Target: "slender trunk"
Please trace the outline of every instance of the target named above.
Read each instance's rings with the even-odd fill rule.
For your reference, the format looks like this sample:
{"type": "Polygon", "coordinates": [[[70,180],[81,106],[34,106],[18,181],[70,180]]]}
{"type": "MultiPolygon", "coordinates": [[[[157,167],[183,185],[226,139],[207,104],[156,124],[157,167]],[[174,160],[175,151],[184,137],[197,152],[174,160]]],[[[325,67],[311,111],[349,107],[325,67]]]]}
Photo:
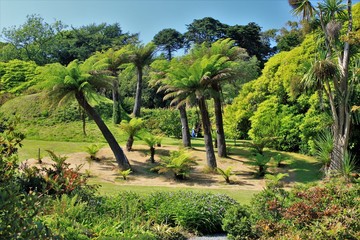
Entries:
{"type": "Polygon", "coordinates": [[[83,110],[81,110],[82,127],[83,132],[84,136],[87,136],[86,129],[86,118],[85,111],[83,110]]]}
{"type": "Polygon", "coordinates": [[[141,67],[137,67],[137,84],[136,91],[135,102],[133,112],[134,117],[140,117],[141,100],[142,90],[142,69],[141,67]]]}
{"type": "Polygon", "coordinates": [[[325,169],[326,173],[330,173],[333,171],[341,171],[343,166],[343,160],[345,152],[347,148],[347,147],[345,144],[345,140],[344,136],[339,135],[335,136],[334,134],[333,147],[333,149],[331,153],[331,161],[329,166],[328,169],[325,169]]]}
{"type": "Polygon", "coordinates": [[[198,102],[202,121],[205,146],[207,161],[207,166],[212,169],[215,169],[217,166],[217,164],[214,152],[213,143],[212,145],[211,127],[210,120],[208,112],[206,105],[205,99],[202,95],[202,97],[198,98],[198,102]]]}
{"type": "Polygon", "coordinates": [[[150,155],[151,153],[150,159],[151,163],[155,163],[154,157],[155,153],[155,149],[152,145],[150,148],[150,155]]]}
{"type": "Polygon", "coordinates": [[[213,85],[212,87],[216,92],[214,96],[213,96],[215,112],[216,128],[217,140],[218,156],[221,157],[226,157],[226,145],[224,129],[223,124],[222,108],[220,94],[220,90],[218,85],[213,85]]]}
{"type": "Polygon", "coordinates": [[[121,120],[121,115],[120,102],[119,85],[118,79],[114,80],[113,83],[112,95],[113,101],[113,123],[115,124],[119,124],[121,120]]]}
{"type": "Polygon", "coordinates": [[[108,128],[101,118],[93,108],[86,100],[82,92],[76,92],[75,96],[77,100],[82,107],[87,113],[95,122],[102,133],[104,137],[108,143],[114,155],[119,167],[123,170],[126,170],[131,168],[130,164],[126,156],[113,135],[108,128]]]}
{"type": "Polygon", "coordinates": [[[180,106],[179,109],[181,122],[182,128],[182,136],[183,146],[186,147],[190,148],[191,146],[191,138],[190,133],[187,116],[186,110],[185,106],[180,106]]]}
{"type": "Polygon", "coordinates": [[[134,141],[134,137],[130,135],[127,141],[126,146],[128,152],[132,150],[132,146],[134,141]]]}
{"type": "MultiPolygon", "coordinates": [[[[332,127],[333,137],[333,150],[331,154],[331,160],[328,169],[326,169],[327,173],[334,171],[341,171],[343,168],[343,163],[346,150],[347,152],[350,133],[351,120],[350,99],[353,90],[351,84],[349,87],[349,69],[350,47],[350,43],[346,41],[342,52],[338,52],[338,63],[340,71],[339,79],[334,78],[335,94],[329,96],[330,104],[333,118],[334,122],[332,127]]],[[[352,21],[353,23],[352,14],[352,0],[347,0],[348,12],[348,19],[347,37],[352,31],[352,21]]],[[[328,86],[329,91],[330,93],[330,87],[328,86]]]]}

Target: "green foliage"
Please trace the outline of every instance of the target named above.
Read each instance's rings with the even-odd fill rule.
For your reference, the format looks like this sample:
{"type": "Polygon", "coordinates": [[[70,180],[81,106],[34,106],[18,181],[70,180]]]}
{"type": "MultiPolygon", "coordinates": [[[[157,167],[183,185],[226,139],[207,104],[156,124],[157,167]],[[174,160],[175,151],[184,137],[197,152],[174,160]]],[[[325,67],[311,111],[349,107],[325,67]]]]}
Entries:
{"type": "Polygon", "coordinates": [[[86,148],[86,152],[90,155],[90,159],[93,160],[98,160],[100,159],[96,157],[96,155],[99,151],[101,148],[101,146],[96,144],[93,144],[87,147],[86,148]]]}
{"type": "Polygon", "coordinates": [[[119,126],[122,131],[122,132],[126,134],[128,138],[126,146],[127,150],[130,151],[132,150],[132,146],[134,141],[134,137],[138,134],[140,133],[144,126],[144,123],[142,119],[140,118],[132,118],[130,121],[122,120],[119,126]]]}
{"type": "Polygon", "coordinates": [[[118,171],[119,173],[123,178],[123,180],[127,180],[127,178],[130,174],[131,172],[132,174],[132,170],[130,169],[126,169],[128,170],[122,170],[124,171],[120,170],[118,171]]]}
{"type": "Polygon", "coordinates": [[[175,178],[178,179],[185,179],[189,177],[190,170],[191,170],[193,166],[197,164],[195,159],[194,158],[190,156],[190,154],[183,149],[182,149],[178,151],[174,151],[170,152],[170,156],[164,156],[161,158],[160,165],[151,169],[154,171],[156,171],[159,173],[171,172],[173,173],[175,178]]]}
{"type": "Polygon", "coordinates": [[[142,117],[146,123],[145,125],[148,130],[151,131],[159,131],[167,136],[173,136],[177,138],[181,138],[181,124],[180,120],[179,111],[174,109],[143,109],[142,112],[142,117]]]}
{"type": "Polygon", "coordinates": [[[156,192],[149,195],[144,201],[144,205],[150,219],[159,224],[166,224],[172,226],[180,226],[188,230],[197,232],[203,234],[221,232],[221,222],[227,209],[233,205],[235,201],[225,195],[205,193],[199,193],[179,191],[180,192],[156,192]]]}
{"type": "Polygon", "coordinates": [[[164,51],[168,60],[172,60],[172,52],[174,52],[182,48],[184,43],[184,38],[182,34],[174,29],[168,28],[162,30],[155,35],[153,39],[154,43],[163,51],[164,51]]]}
{"type": "Polygon", "coordinates": [[[227,234],[227,238],[231,240],[233,240],[250,239],[254,237],[251,227],[250,213],[247,207],[243,206],[239,204],[235,204],[235,205],[228,209],[226,212],[222,221],[222,228],[227,234]]]}
{"type": "Polygon", "coordinates": [[[20,181],[22,188],[28,192],[30,191],[34,191],[45,194],[57,196],[65,195],[77,195],[81,198],[85,200],[91,198],[94,194],[96,190],[97,186],[87,185],[87,178],[81,175],[79,171],[82,166],[83,165],[79,166],[75,169],[69,167],[71,164],[66,162],[67,157],[63,156],[57,155],[52,151],[46,150],[54,163],[49,167],[44,167],[40,169],[34,166],[30,168],[26,164],[22,166],[23,172],[20,181]]]}
{"type": "Polygon", "coordinates": [[[8,92],[18,94],[26,90],[31,86],[35,84],[37,80],[35,76],[39,72],[35,69],[37,69],[37,65],[33,62],[27,62],[19,60],[12,60],[8,62],[0,62],[0,92],[8,92]]]}
{"type": "Polygon", "coordinates": [[[225,170],[221,169],[222,168],[217,167],[216,170],[218,173],[222,175],[222,176],[228,184],[231,183],[230,178],[233,174],[232,173],[232,169],[233,168],[229,167],[225,170]]]}
{"type": "Polygon", "coordinates": [[[40,207],[46,199],[44,196],[38,195],[34,192],[24,192],[19,183],[20,171],[19,173],[17,151],[18,147],[21,147],[21,141],[23,140],[23,136],[16,128],[16,120],[6,120],[0,117],[0,201],[0,213],[1,217],[0,222],[0,236],[5,239],[52,239],[54,236],[44,223],[37,217],[40,214],[45,210],[40,207]]]}
{"type": "Polygon", "coordinates": [[[276,156],[271,157],[271,160],[275,162],[277,167],[281,167],[283,166],[283,162],[287,160],[282,154],[279,153],[275,155],[276,156]]]}
{"type": "Polygon", "coordinates": [[[252,228],[251,235],[263,239],[273,238],[276,239],[282,238],[291,239],[297,238],[304,239],[324,239],[328,238],[333,239],[355,239],[359,236],[360,226],[357,222],[360,213],[358,197],[359,195],[359,184],[348,184],[340,179],[333,179],[328,182],[324,182],[317,185],[298,186],[289,192],[274,186],[269,186],[260,193],[254,196],[249,209],[252,228]]]}
{"type": "Polygon", "coordinates": [[[342,171],[342,176],[350,182],[352,181],[352,174],[355,173],[357,160],[355,156],[353,156],[347,151],[346,150],[343,162],[342,171]]]}
{"type": "Polygon", "coordinates": [[[58,236],[64,239],[79,239],[83,240],[88,239],[94,234],[88,229],[86,229],[76,221],[80,219],[85,215],[83,211],[86,211],[86,202],[79,202],[78,197],[76,196],[70,197],[67,195],[63,195],[53,201],[48,214],[40,218],[46,223],[49,228],[53,230],[58,236]]]}
{"type": "Polygon", "coordinates": [[[267,186],[271,188],[272,187],[282,187],[283,183],[280,181],[282,180],[286,177],[289,177],[289,174],[287,173],[279,173],[275,175],[270,174],[266,174],[265,177],[266,180],[268,180],[267,182],[267,186]]]}
{"type": "Polygon", "coordinates": [[[257,171],[256,175],[259,177],[263,177],[265,174],[268,166],[266,165],[269,163],[270,159],[270,157],[257,153],[256,155],[247,162],[246,163],[253,166],[257,167],[257,171]]]}
{"type": "Polygon", "coordinates": [[[333,148],[333,138],[332,133],[328,130],[324,130],[314,141],[314,154],[315,156],[325,168],[329,166],[331,159],[331,155],[333,148]]]}

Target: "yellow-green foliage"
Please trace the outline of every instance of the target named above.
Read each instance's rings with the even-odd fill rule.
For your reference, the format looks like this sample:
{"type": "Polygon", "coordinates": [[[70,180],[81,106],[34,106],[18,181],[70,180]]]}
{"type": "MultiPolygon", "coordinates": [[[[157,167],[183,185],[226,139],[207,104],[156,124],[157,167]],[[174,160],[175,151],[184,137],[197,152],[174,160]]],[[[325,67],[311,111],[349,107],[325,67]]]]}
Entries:
{"type": "Polygon", "coordinates": [[[15,59],[8,62],[0,62],[0,92],[4,92],[19,93],[27,89],[36,82],[36,71],[37,65],[33,62],[27,62],[15,59]]]}

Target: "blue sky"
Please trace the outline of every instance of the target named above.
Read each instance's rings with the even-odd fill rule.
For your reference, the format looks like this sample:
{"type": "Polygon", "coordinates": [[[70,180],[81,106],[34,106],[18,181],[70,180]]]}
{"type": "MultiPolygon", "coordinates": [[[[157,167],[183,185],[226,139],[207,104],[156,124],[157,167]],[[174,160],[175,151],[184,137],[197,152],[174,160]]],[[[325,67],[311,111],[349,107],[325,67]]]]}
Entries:
{"type": "MultiPolygon", "coordinates": [[[[52,23],[55,19],[60,20],[67,25],[77,27],[94,23],[99,24],[105,22],[110,24],[118,22],[124,32],[136,33],[140,33],[140,39],[145,43],[151,41],[154,35],[164,28],[173,28],[183,33],[186,31],[186,24],[190,24],[195,19],[200,19],[204,17],[212,17],[224,23],[231,25],[239,24],[244,25],[250,22],[255,22],[264,30],[283,27],[288,20],[298,20],[291,15],[288,0],[0,0],[0,31],[5,27],[18,26],[24,23],[27,15],[32,14],[40,14],[48,23],[52,23]]],[[[360,0],[355,0],[354,3],[360,0]]]]}

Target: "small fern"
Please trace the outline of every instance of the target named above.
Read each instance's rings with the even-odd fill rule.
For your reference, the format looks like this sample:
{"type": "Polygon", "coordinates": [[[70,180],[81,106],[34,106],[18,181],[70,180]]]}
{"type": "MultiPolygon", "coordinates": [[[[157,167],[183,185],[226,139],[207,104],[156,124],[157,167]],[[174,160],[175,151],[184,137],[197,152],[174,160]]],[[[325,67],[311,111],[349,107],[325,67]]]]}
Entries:
{"type": "Polygon", "coordinates": [[[216,167],[216,171],[223,176],[224,180],[225,178],[226,183],[230,184],[230,182],[231,184],[230,177],[234,175],[232,173],[232,169],[233,168],[229,167],[225,170],[222,169],[218,167],[217,169],[216,167]]]}
{"type": "Polygon", "coordinates": [[[128,174],[129,176],[131,172],[132,174],[132,170],[130,169],[126,170],[119,170],[119,173],[123,178],[125,180],[129,179],[128,178],[128,174]]]}
{"type": "Polygon", "coordinates": [[[270,187],[281,187],[283,185],[281,181],[282,180],[286,177],[290,176],[289,175],[288,173],[279,173],[275,175],[270,174],[266,174],[264,178],[268,180],[267,186],[270,187]]]}

